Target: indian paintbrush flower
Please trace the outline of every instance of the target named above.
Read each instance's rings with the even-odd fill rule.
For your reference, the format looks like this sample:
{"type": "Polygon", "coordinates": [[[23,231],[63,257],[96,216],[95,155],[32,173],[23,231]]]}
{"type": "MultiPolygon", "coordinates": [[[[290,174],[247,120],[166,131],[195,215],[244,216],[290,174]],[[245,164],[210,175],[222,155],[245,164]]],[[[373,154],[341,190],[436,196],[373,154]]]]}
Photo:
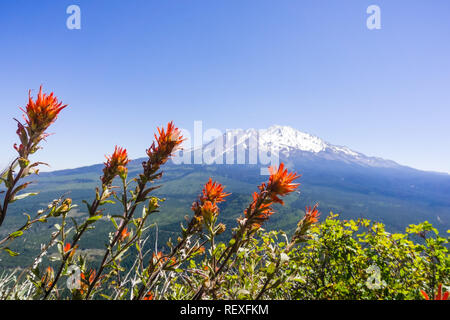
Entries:
{"type": "Polygon", "coordinates": [[[29,155],[35,153],[39,148],[39,142],[49,135],[44,132],[57,118],[60,111],[67,106],[62,104],[52,93],[49,95],[42,92],[42,86],[41,86],[36,100],[33,101],[30,90],[28,102],[25,109],[19,108],[24,112],[23,117],[26,123],[24,124],[17,120],[17,128],[16,132],[20,140],[20,144],[14,144],[14,149],[18,152],[19,156],[13,161],[5,172],[9,177],[6,195],[2,205],[0,205],[0,225],[2,225],[7,211],[8,205],[14,198],[15,194],[18,190],[22,190],[30,183],[25,183],[14,190],[15,186],[19,180],[33,173],[38,173],[37,166],[45,163],[37,162],[30,164],[29,155]],[[21,167],[16,176],[12,178],[13,169],[17,164],[21,167]]]}
{"type": "Polygon", "coordinates": [[[285,196],[290,193],[294,191],[300,184],[296,183],[291,183],[296,179],[301,176],[293,172],[289,173],[287,169],[284,168],[284,164],[282,162],[277,170],[273,166],[269,167],[270,176],[268,184],[265,189],[268,191],[273,202],[283,204],[283,201],[278,196],[285,196]]]}
{"type": "Polygon", "coordinates": [[[157,127],[158,133],[159,135],[155,134],[156,146],[154,141],[151,146],[147,151],[147,155],[151,158],[154,157],[160,160],[163,165],[171,155],[172,156],[174,151],[176,151],[180,144],[184,141],[180,130],[174,126],[172,121],[167,124],[167,129],[157,127]]]}
{"type": "Polygon", "coordinates": [[[120,234],[119,241],[120,242],[122,242],[128,238],[131,234],[132,233],[127,230],[129,229],[125,227],[121,232],[120,234]]]}
{"type": "Polygon", "coordinates": [[[304,218],[306,223],[311,224],[318,222],[318,218],[320,215],[319,211],[318,210],[318,204],[315,204],[313,208],[311,208],[311,206],[305,208],[305,216],[304,218]]]}
{"type": "Polygon", "coordinates": [[[47,289],[52,285],[54,278],[54,272],[53,268],[49,267],[47,267],[45,272],[41,280],[42,286],[46,289],[47,289]]]}
{"type": "MultiPolygon", "coordinates": [[[[169,260],[169,258],[168,257],[164,255],[162,251],[160,251],[155,254],[153,252],[151,262],[155,267],[156,265],[161,266],[169,260]]],[[[170,268],[170,266],[174,266],[176,264],[176,260],[175,257],[172,257],[168,265],[170,268]]]]}
{"type": "Polygon", "coordinates": [[[159,178],[161,174],[154,174],[159,170],[160,166],[164,164],[173,154],[180,146],[180,145],[184,140],[180,130],[174,126],[173,122],[169,122],[166,129],[157,127],[158,133],[159,134],[155,134],[155,140],[150,147],[146,152],[148,156],[148,160],[143,163],[144,173],[140,177],[140,182],[145,182],[152,179],[159,178]]]}
{"type": "Polygon", "coordinates": [[[65,254],[69,252],[70,250],[69,258],[72,258],[74,256],[75,252],[78,247],[78,245],[75,245],[72,250],[72,248],[70,243],[66,243],[63,249],[63,250],[65,254]]]}
{"type": "Polygon", "coordinates": [[[153,300],[153,298],[154,298],[152,293],[150,292],[148,292],[143,299],[144,300],[153,300]]]}
{"type": "Polygon", "coordinates": [[[279,198],[287,195],[295,190],[300,184],[292,182],[301,176],[293,172],[288,172],[283,163],[282,162],[277,170],[273,167],[269,167],[270,176],[267,184],[263,182],[258,188],[260,192],[254,192],[252,202],[245,212],[245,218],[238,220],[242,223],[253,226],[250,228],[255,229],[261,227],[262,223],[268,219],[274,212],[272,208],[273,203],[279,203],[283,205],[285,203],[279,198]]]}
{"type": "Polygon", "coordinates": [[[302,242],[306,240],[307,238],[307,233],[311,226],[313,224],[318,222],[318,217],[320,216],[320,212],[318,210],[318,204],[316,204],[311,209],[311,206],[305,208],[305,214],[303,218],[298,222],[297,227],[292,238],[292,245],[297,242],[302,242]]]}
{"type": "Polygon", "coordinates": [[[212,220],[214,216],[218,214],[218,208],[216,204],[208,200],[206,201],[205,201],[201,207],[201,214],[205,222],[210,223],[212,220]]]}
{"type": "Polygon", "coordinates": [[[230,195],[230,193],[225,193],[224,191],[224,187],[220,184],[215,181],[213,182],[211,178],[210,178],[208,182],[205,185],[202,191],[202,198],[201,196],[202,201],[208,200],[214,203],[219,203],[225,201],[224,198],[230,195]]]}
{"type": "Polygon", "coordinates": [[[252,221],[252,227],[255,229],[261,227],[262,223],[270,217],[274,212],[271,206],[272,206],[273,202],[268,198],[264,198],[261,193],[253,192],[253,200],[249,208],[245,211],[245,215],[246,219],[252,221]]]}
{"type": "Polygon", "coordinates": [[[53,92],[49,95],[42,92],[42,86],[41,86],[36,100],[33,100],[31,96],[31,89],[29,92],[29,96],[28,103],[24,109],[20,108],[24,113],[23,117],[26,123],[25,125],[17,120],[17,128],[16,133],[20,140],[20,144],[14,144],[14,149],[16,150],[23,161],[20,162],[21,168],[25,168],[24,161],[26,161],[29,155],[32,154],[39,149],[38,143],[48,135],[44,132],[51,124],[55,122],[61,110],[68,106],[63,104],[54,96],[53,92]]]}
{"type": "MultiPolygon", "coordinates": [[[[29,99],[28,103],[24,109],[20,109],[25,113],[23,117],[27,124],[30,130],[30,137],[34,134],[40,135],[56,120],[59,113],[63,109],[67,106],[58,101],[57,97],[54,96],[53,92],[48,95],[48,94],[42,92],[42,86],[41,86],[36,100],[33,100],[31,96],[31,89],[29,92],[29,99]]],[[[18,131],[22,128],[20,126],[18,131]]]]}
{"type": "MultiPolygon", "coordinates": [[[[438,291],[436,294],[436,295],[433,300],[448,300],[449,298],[449,292],[447,291],[443,293],[442,292],[442,283],[438,285],[438,291]]],[[[423,290],[420,290],[421,294],[424,296],[425,300],[431,300],[427,293],[423,290]]]]}
{"type": "MultiPolygon", "coordinates": [[[[93,269],[92,269],[88,272],[87,276],[84,272],[81,273],[80,278],[80,293],[83,294],[88,291],[89,285],[90,287],[93,283],[96,277],[96,271],[93,269]]],[[[99,282],[98,281],[95,285],[95,287],[100,287],[101,283],[99,282]]],[[[103,278],[103,276],[99,277],[102,278],[103,278]]]]}
{"type": "Polygon", "coordinates": [[[105,166],[103,170],[103,174],[102,181],[103,185],[107,185],[111,184],[114,178],[118,176],[122,179],[126,178],[128,170],[127,170],[126,166],[130,161],[127,154],[127,150],[120,147],[116,146],[114,152],[111,156],[106,156],[107,161],[104,164],[105,166]]]}
{"type": "Polygon", "coordinates": [[[200,195],[198,200],[194,202],[191,209],[194,211],[198,226],[203,222],[210,223],[213,217],[217,216],[219,212],[219,209],[216,204],[225,201],[225,197],[229,196],[231,193],[225,193],[223,186],[210,178],[202,190],[202,194],[200,195]]]}

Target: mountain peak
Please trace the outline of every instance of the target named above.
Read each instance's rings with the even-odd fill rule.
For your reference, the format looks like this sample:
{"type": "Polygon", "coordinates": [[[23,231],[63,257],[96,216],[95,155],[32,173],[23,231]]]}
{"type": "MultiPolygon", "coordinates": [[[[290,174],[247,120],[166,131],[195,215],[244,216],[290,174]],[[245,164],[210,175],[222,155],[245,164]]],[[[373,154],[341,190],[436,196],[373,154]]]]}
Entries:
{"type": "Polygon", "coordinates": [[[279,151],[284,150],[288,151],[292,149],[316,153],[323,151],[325,151],[329,144],[317,137],[307,133],[298,130],[288,126],[274,125],[265,130],[261,130],[259,138],[260,140],[260,144],[264,145],[279,151]]]}
{"type": "Polygon", "coordinates": [[[273,125],[266,129],[227,130],[223,137],[218,138],[205,144],[202,148],[209,153],[219,144],[225,143],[223,150],[219,155],[213,152],[217,157],[222,158],[224,153],[235,152],[231,150],[248,150],[256,148],[260,151],[267,152],[278,155],[282,159],[294,161],[301,158],[331,160],[371,167],[398,167],[399,165],[393,161],[383,159],[375,157],[370,157],[344,146],[336,145],[331,144],[318,137],[296,129],[289,126],[273,125]]]}

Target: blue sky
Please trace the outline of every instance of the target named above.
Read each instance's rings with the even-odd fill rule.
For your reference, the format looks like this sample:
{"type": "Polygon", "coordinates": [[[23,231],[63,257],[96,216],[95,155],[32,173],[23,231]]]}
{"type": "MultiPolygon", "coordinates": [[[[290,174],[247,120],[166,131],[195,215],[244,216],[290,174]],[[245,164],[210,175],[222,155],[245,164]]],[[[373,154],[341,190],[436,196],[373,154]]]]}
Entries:
{"type": "Polygon", "coordinates": [[[0,121],[0,165],[5,165],[15,155],[11,145],[16,142],[14,118],[22,117],[18,107],[26,105],[28,89],[36,93],[41,83],[69,105],[49,132],[54,132],[38,155],[40,160],[50,163],[52,169],[70,168],[102,162],[106,153],[110,153],[116,144],[126,147],[133,158],[144,156],[146,148],[150,145],[155,127],[173,119],[179,127],[192,130],[194,120],[202,120],[204,128],[264,128],[274,124],[287,125],[318,136],[333,144],[345,145],[360,152],[393,160],[419,169],[450,172],[450,1],[333,0],[328,1],[272,0],[209,0],[57,1],[6,0],[0,2],[0,121]],[[81,7],[81,30],[66,29],[66,9],[71,3],[81,7]],[[380,5],[382,30],[367,30],[367,7],[372,4],[380,5]]]}

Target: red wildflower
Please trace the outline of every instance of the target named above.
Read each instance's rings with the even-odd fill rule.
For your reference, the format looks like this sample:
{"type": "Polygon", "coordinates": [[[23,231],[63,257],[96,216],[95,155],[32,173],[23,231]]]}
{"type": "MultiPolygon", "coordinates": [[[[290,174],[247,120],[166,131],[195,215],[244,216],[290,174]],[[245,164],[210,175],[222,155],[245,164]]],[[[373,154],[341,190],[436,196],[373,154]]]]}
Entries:
{"type": "Polygon", "coordinates": [[[205,247],[204,246],[200,246],[197,251],[197,252],[201,254],[205,253],[205,247]]]}
{"type": "MultiPolygon", "coordinates": [[[[65,254],[66,253],[70,251],[71,249],[71,245],[72,244],[68,243],[64,246],[63,250],[65,254]]],[[[69,258],[72,258],[75,253],[75,252],[78,247],[78,245],[76,245],[72,250],[69,255],[69,258]]]]}
{"type": "Polygon", "coordinates": [[[153,300],[154,297],[152,293],[150,292],[146,293],[148,294],[142,299],[145,300],[153,300]]]}
{"type": "Polygon", "coordinates": [[[211,202],[211,201],[206,200],[201,207],[201,214],[205,221],[209,222],[212,220],[213,216],[217,215],[219,210],[216,204],[211,202]]]}
{"type": "Polygon", "coordinates": [[[42,86],[41,86],[36,100],[34,102],[31,96],[31,89],[29,95],[29,101],[25,109],[20,108],[24,113],[24,118],[30,129],[32,133],[42,134],[57,118],[59,112],[67,106],[62,104],[53,94],[53,92],[48,95],[42,92],[42,86]]]}
{"type": "Polygon", "coordinates": [[[224,188],[223,186],[215,181],[213,182],[211,178],[209,178],[209,180],[204,187],[202,191],[203,195],[201,199],[210,201],[214,203],[219,203],[225,201],[224,198],[230,195],[230,193],[227,193],[223,192],[224,188]]]}
{"type": "Polygon", "coordinates": [[[296,179],[301,176],[293,172],[289,173],[287,169],[284,168],[284,164],[282,162],[277,170],[273,167],[269,167],[270,176],[268,184],[266,189],[270,194],[273,201],[277,203],[283,204],[283,201],[278,196],[284,196],[294,191],[300,184],[296,183],[291,183],[296,179]]]}
{"type": "MultiPolygon", "coordinates": [[[[154,252],[152,256],[152,261],[153,265],[157,265],[161,266],[168,261],[168,257],[163,255],[164,254],[160,251],[156,254],[156,256],[154,252]]],[[[173,266],[177,263],[175,257],[172,257],[167,265],[169,267],[173,266]]]]}
{"type": "Polygon", "coordinates": [[[291,183],[300,176],[293,172],[289,173],[287,169],[284,168],[284,164],[282,162],[277,170],[272,167],[269,167],[270,175],[268,184],[263,183],[258,187],[260,191],[253,194],[253,200],[249,207],[245,210],[245,217],[247,220],[247,224],[252,226],[252,228],[259,228],[265,220],[267,220],[274,212],[272,208],[273,203],[279,203],[283,205],[285,203],[278,197],[285,196],[295,190],[300,184],[291,183]]]}
{"type": "Polygon", "coordinates": [[[305,214],[303,218],[298,222],[297,227],[294,233],[292,240],[292,245],[298,242],[302,242],[307,241],[308,237],[307,233],[311,226],[313,224],[318,222],[318,218],[320,214],[318,210],[318,204],[315,204],[313,208],[306,206],[305,210],[305,214]]]}
{"type": "Polygon", "coordinates": [[[157,173],[161,165],[162,165],[172,156],[174,151],[178,149],[184,140],[179,129],[174,126],[173,122],[169,122],[166,129],[157,127],[158,132],[155,136],[156,141],[152,143],[151,147],[145,151],[149,157],[147,161],[143,162],[144,173],[140,175],[140,183],[145,183],[149,180],[154,180],[161,177],[162,173],[157,173]]]}
{"type": "Polygon", "coordinates": [[[111,156],[106,156],[107,161],[104,164],[105,166],[103,170],[104,176],[103,174],[102,181],[104,185],[110,184],[114,178],[118,175],[123,179],[125,178],[128,172],[126,166],[130,161],[127,154],[127,150],[120,147],[116,146],[114,152],[111,156]]]}
{"type": "Polygon", "coordinates": [[[250,208],[245,211],[246,218],[252,221],[252,225],[255,229],[261,227],[262,223],[270,217],[274,212],[271,207],[273,202],[268,199],[261,199],[261,193],[254,192],[253,196],[253,200],[250,206],[250,208]]]}
{"type": "Polygon", "coordinates": [[[64,247],[64,252],[66,253],[70,250],[71,246],[70,242],[69,244],[68,242],[64,247]]]}
{"type": "Polygon", "coordinates": [[[128,238],[130,236],[131,232],[130,233],[126,227],[125,227],[122,231],[120,235],[119,240],[121,242],[128,238]]]}
{"type": "Polygon", "coordinates": [[[219,213],[219,209],[216,204],[225,201],[224,198],[230,195],[230,193],[225,193],[223,186],[210,178],[202,190],[202,194],[200,195],[198,200],[194,202],[191,208],[195,213],[196,225],[200,228],[202,221],[209,223],[211,221],[213,216],[217,216],[219,213]]]}
{"type": "MultiPolygon", "coordinates": [[[[87,291],[90,285],[94,282],[96,275],[96,271],[92,269],[91,269],[87,275],[84,275],[86,274],[82,272],[80,278],[81,276],[80,283],[80,293],[83,294],[87,291]]],[[[99,287],[100,286],[100,282],[98,281],[95,286],[95,287],[99,287]]],[[[104,276],[100,277],[101,278],[104,276]]]]}
{"type": "Polygon", "coordinates": [[[318,222],[318,218],[320,215],[319,211],[318,210],[318,204],[315,204],[313,208],[311,208],[311,206],[305,208],[305,222],[309,223],[307,224],[312,224],[318,222]]]}
{"type": "MultiPolygon", "coordinates": [[[[442,284],[439,284],[438,289],[438,291],[434,299],[432,300],[449,300],[449,293],[447,290],[443,295],[442,292],[442,284]]],[[[426,292],[422,290],[420,290],[425,299],[426,300],[430,300],[430,299],[426,292]]]]}
{"type": "Polygon", "coordinates": [[[54,279],[54,272],[53,268],[49,267],[48,266],[41,280],[43,287],[47,289],[50,288],[54,279]]]}
{"type": "Polygon", "coordinates": [[[163,257],[163,255],[161,251],[160,251],[155,254],[154,252],[152,255],[152,260],[154,264],[160,263],[162,261],[163,257]]]}
{"type": "Polygon", "coordinates": [[[158,136],[157,134],[154,135],[156,142],[156,145],[154,141],[151,146],[147,151],[147,155],[148,155],[150,159],[156,161],[153,163],[164,164],[170,156],[172,156],[173,152],[177,150],[179,146],[184,140],[180,130],[174,126],[172,121],[167,124],[167,129],[157,127],[158,132],[158,136]]]}

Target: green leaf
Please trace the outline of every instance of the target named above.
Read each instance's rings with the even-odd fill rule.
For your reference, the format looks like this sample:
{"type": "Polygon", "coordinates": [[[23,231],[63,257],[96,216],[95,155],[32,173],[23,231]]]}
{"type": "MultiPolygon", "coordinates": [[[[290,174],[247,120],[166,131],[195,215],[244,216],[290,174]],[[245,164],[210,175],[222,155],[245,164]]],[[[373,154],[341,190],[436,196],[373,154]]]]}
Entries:
{"type": "Polygon", "coordinates": [[[276,269],[276,267],[275,263],[271,263],[267,269],[267,272],[269,275],[274,273],[276,269]]]}
{"type": "Polygon", "coordinates": [[[19,195],[14,196],[14,198],[9,202],[11,203],[16,201],[19,200],[26,198],[30,196],[34,196],[38,194],[39,193],[35,193],[31,192],[30,193],[26,193],[19,195]]]}
{"type": "MultiPolygon", "coordinates": [[[[77,232],[79,231],[79,227],[76,220],[72,217],[71,218],[71,219],[74,225],[75,225],[75,230],[76,228],[77,232]]],[[[74,236],[75,238],[75,235],[74,236]]]]}
{"type": "Polygon", "coordinates": [[[12,192],[13,196],[14,195],[20,191],[25,190],[23,189],[27,188],[27,186],[31,184],[31,182],[27,182],[15,188],[12,192]]]}
{"type": "Polygon", "coordinates": [[[100,201],[99,205],[103,205],[107,203],[111,204],[115,204],[116,203],[112,200],[103,200],[101,201],[100,201]]]}
{"type": "Polygon", "coordinates": [[[20,254],[18,253],[13,251],[7,247],[1,249],[5,251],[11,256],[16,256],[20,254]]]}
{"type": "Polygon", "coordinates": [[[9,169],[7,169],[1,173],[0,180],[5,181],[6,181],[9,171],[9,169]]]}
{"type": "Polygon", "coordinates": [[[122,215],[113,215],[111,217],[120,219],[124,219],[126,218],[122,215]]]}
{"type": "Polygon", "coordinates": [[[83,203],[86,204],[86,205],[88,209],[89,214],[91,211],[91,206],[86,200],[82,200],[83,203]]]}
{"type": "Polygon", "coordinates": [[[23,231],[19,231],[21,230],[17,231],[16,231],[10,234],[9,237],[11,238],[15,238],[19,237],[23,235],[23,231]]]}
{"type": "Polygon", "coordinates": [[[116,222],[113,217],[110,217],[110,219],[117,231],[118,227],[118,226],[116,222]]]}
{"type": "Polygon", "coordinates": [[[9,169],[6,174],[5,185],[7,188],[11,188],[13,185],[14,179],[13,174],[13,170],[11,169],[9,169]]]}
{"type": "Polygon", "coordinates": [[[238,299],[242,299],[248,296],[251,293],[248,290],[244,289],[239,289],[236,293],[238,297],[238,299]]]}
{"type": "Polygon", "coordinates": [[[101,213],[100,215],[96,215],[88,218],[86,222],[87,224],[91,224],[95,222],[101,218],[102,218],[102,217],[101,213]]]}

